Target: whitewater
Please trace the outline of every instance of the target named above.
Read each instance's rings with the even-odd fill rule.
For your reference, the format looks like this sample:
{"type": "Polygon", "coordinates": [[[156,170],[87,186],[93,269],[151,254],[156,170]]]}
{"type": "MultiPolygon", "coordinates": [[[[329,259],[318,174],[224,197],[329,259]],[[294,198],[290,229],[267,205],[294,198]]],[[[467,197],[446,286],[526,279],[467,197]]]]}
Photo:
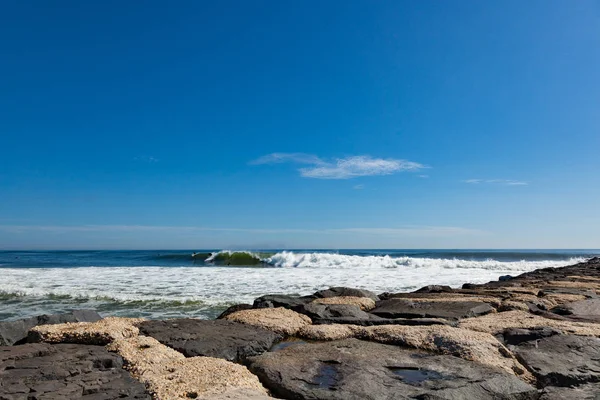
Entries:
{"type": "Polygon", "coordinates": [[[497,279],[503,275],[515,275],[541,268],[564,266],[584,261],[593,252],[535,253],[517,253],[511,252],[477,253],[434,251],[415,253],[370,251],[327,252],[303,251],[258,252],[225,250],[202,253],[112,252],[20,252],[0,252],[0,320],[9,320],[42,313],[59,312],[75,308],[94,308],[105,314],[125,316],[141,316],[149,318],[166,318],[186,316],[212,318],[229,305],[237,303],[251,303],[253,299],[265,294],[276,293],[305,295],[331,286],[345,286],[369,289],[377,293],[413,291],[426,285],[439,284],[459,287],[464,283],[482,283],[497,279]]]}

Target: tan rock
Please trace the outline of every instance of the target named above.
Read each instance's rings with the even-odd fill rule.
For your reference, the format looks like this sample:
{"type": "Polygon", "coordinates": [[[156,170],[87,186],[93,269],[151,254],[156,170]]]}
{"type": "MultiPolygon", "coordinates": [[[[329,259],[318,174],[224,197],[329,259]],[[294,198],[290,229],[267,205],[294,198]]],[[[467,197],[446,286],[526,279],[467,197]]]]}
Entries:
{"type": "Polygon", "coordinates": [[[600,291],[600,282],[580,281],[551,281],[546,283],[546,286],[565,288],[587,289],[596,291],[600,291]]]}
{"type": "Polygon", "coordinates": [[[36,326],[30,330],[30,336],[36,341],[52,343],[70,343],[100,345],[105,345],[115,340],[137,336],[139,333],[138,324],[144,321],[144,319],[138,318],[127,318],[109,317],[95,322],[86,322],[45,325],[36,326]]]}
{"type": "Polygon", "coordinates": [[[297,335],[305,339],[322,341],[339,340],[354,337],[356,333],[361,331],[363,328],[355,325],[329,324],[331,325],[311,325],[305,326],[298,331],[297,335]]]}
{"type": "Polygon", "coordinates": [[[480,317],[465,319],[459,322],[459,327],[475,331],[493,334],[499,333],[508,328],[520,328],[551,327],[562,330],[563,332],[568,333],[585,336],[600,336],[600,324],[557,320],[546,318],[522,311],[515,310],[494,314],[490,314],[480,317]]]}
{"type": "Polygon", "coordinates": [[[304,315],[282,307],[276,308],[268,308],[244,310],[235,312],[224,317],[224,319],[264,328],[284,335],[293,336],[302,328],[312,323],[311,319],[304,315]]]}
{"type": "Polygon", "coordinates": [[[233,389],[235,390],[230,390],[221,394],[215,395],[203,396],[198,399],[205,400],[273,400],[273,397],[268,396],[261,392],[249,389],[233,389]]]}
{"type": "Polygon", "coordinates": [[[554,293],[550,293],[540,298],[548,308],[551,308],[563,304],[587,299],[587,297],[583,295],[572,294],[554,293]]]}
{"type": "Polygon", "coordinates": [[[502,302],[498,309],[500,311],[518,310],[525,311],[529,311],[529,307],[523,302],[517,301],[507,300],[502,302]]]}
{"type": "Polygon", "coordinates": [[[375,302],[373,299],[365,297],[343,296],[338,297],[320,298],[313,301],[313,303],[322,304],[343,304],[356,305],[360,307],[362,311],[367,311],[371,310],[375,308],[375,302]]]}
{"type": "Polygon", "coordinates": [[[600,278],[588,276],[580,276],[574,275],[572,276],[567,276],[568,279],[571,279],[579,281],[600,282],[600,278]]]}
{"type": "Polygon", "coordinates": [[[263,398],[255,396],[260,395],[267,398],[267,392],[259,382],[257,377],[248,371],[246,367],[221,359],[209,357],[197,357],[187,358],[150,337],[139,336],[133,338],[117,340],[108,346],[109,350],[117,352],[126,361],[126,367],[135,378],[143,382],[156,399],[163,400],[186,400],[190,398],[214,398],[228,393],[233,394],[245,392],[254,396],[257,400],[263,398]]]}
{"type": "Polygon", "coordinates": [[[360,339],[365,339],[387,344],[403,345],[444,354],[449,354],[490,366],[501,368],[526,380],[533,381],[533,377],[516,359],[509,350],[490,334],[445,326],[417,326],[383,325],[362,328],[362,332],[356,336],[360,339]]]}
{"type": "Polygon", "coordinates": [[[414,302],[458,302],[462,301],[467,302],[473,302],[478,301],[487,303],[497,308],[501,303],[501,299],[496,297],[488,296],[465,295],[463,294],[448,294],[444,293],[444,294],[437,295],[429,297],[402,297],[402,299],[414,302]]]}

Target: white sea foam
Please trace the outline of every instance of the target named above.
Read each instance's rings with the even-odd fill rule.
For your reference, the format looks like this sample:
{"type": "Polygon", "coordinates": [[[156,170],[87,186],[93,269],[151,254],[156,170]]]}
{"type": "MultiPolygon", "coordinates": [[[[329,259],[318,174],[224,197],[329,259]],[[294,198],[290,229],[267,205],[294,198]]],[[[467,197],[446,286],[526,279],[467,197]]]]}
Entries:
{"type": "MultiPolygon", "coordinates": [[[[458,287],[466,282],[483,283],[507,274],[515,275],[540,268],[564,266],[583,261],[583,257],[562,261],[521,261],[503,262],[495,260],[476,261],[455,259],[435,259],[404,257],[343,255],[328,253],[302,253],[280,252],[264,260],[277,268],[238,268],[214,266],[195,267],[102,267],[60,268],[3,268],[0,283],[0,294],[20,294],[32,299],[46,299],[50,297],[69,296],[68,304],[83,304],[87,307],[97,307],[107,302],[129,303],[134,302],[154,302],[154,316],[164,316],[169,314],[161,314],[160,305],[171,302],[195,302],[197,308],[190,315],[202,316],[205,309],[232,303],[252,302],[254,298],[269,293],[308,294],[321,289],[333,286],[344,286],[364,288],[380,293],[386,292],[410,291],[429,284],[442,284],[458,287]]],[[[133,304],[117,312],[126,315],[141,305],[133,304]]],[[[13,307],[6,303],[4,311],[13,307]]],[[[35,308],[31,308],[31,313],[37,312],[35,308]]],[[[48,311],[41,306],[40,311],[48,311]]]]}

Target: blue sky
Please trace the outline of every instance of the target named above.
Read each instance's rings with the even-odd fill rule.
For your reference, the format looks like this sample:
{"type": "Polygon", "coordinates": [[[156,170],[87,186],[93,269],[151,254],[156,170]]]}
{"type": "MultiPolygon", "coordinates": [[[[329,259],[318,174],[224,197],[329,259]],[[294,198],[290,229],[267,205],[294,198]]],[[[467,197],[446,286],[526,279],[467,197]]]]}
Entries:
{"type": "Polygon", "coordinates": [[[230,1],[216,2],[20,1],[3,1],[0,22],[0,248],[502,248],[600,248],[600,1],[526,1],[481,2],[385,1],[230,1]]]}

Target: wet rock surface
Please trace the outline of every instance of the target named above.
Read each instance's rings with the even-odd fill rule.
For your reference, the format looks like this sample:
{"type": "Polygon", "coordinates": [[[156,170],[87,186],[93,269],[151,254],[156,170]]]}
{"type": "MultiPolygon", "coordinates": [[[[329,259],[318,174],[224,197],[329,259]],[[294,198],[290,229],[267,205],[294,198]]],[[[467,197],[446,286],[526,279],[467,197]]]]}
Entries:
{"type": "Polygon", "coordinates": [[[556,335],[523,343],[516,347],[514,351],[517,357],[537,378],[539,386],[554,386],[565,387],[600,381],[600,339],[593,337],[587,337],[572,335],[556,335]]]}
{"type": "Polygon", "coordinates": [[[0,399],[49,400],[80,399],[98,400],[125,399],[151,399],[143,384],[132,378],[128,372],[123,369],[123,359],[117,355],[109,352],[101,346],[66,344],[51,345],[39,343],[8,347],[0,347],[0,399]]]}
{"type": "Polygon", "coordinates": [[[535,399],[539,396],[536,389],[516,377],[482,365],[450,356],[441,356],[421,351],[353,339],[325,343],[290,346],[280,351],[267,353],[251,359],[250,370],[259,376],[264,385],[270,389],[275,396],[291,399],[429,399],[535,399]]]}
{"type": "Polygon", "coordinates": [[[43,315],[30,318],[13,321],[0,322],[0,346],[10,346],[16,344],[27,342],[28,331],[32,328],[39,325],[54,324],[59,324],[69,322],[95,322],[102,318],[95,310],[75,310],[71,312],[63,314],[43,315]]]}
{"type": "Polygon", "coordinates": [[[256,356],[268,350],[275,343],[283,339],[283,336],[262,328],[224,320],[175,319],[163,321],[146,321],[139,326],[140,333],[155,338],[161,343],[182,353],[187,357],[204,356],[214,357],[236,362],[241,362],[250,356],[256,356]]]}

